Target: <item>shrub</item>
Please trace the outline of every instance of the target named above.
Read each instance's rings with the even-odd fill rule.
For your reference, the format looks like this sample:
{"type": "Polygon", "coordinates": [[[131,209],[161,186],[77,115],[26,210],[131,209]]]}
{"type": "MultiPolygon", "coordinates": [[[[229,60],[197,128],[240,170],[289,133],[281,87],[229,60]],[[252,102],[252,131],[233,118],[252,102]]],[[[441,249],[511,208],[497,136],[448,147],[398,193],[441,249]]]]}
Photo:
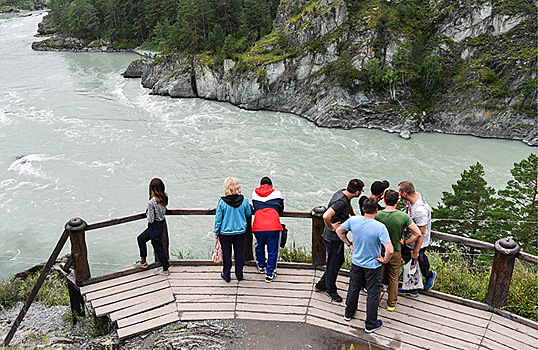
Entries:
{"type": "Polygon", "coordinates": [[[437,277],[434,289],[445,293],[480,302],[485,302],[486,295],[490,276],[490,267],[472,266],[469,262],[465,260],[463,255],[459,254],[454,250],[450,250],[446,253],[429,252],[428,257],[433,270],[437,271],[437,277]]]}
{"type": "MultiPolygon", "coordinates": [[[[28,297],[36,282],[42,269],[41,268],[25,276],[15,277],[9,280],[4,280],[0,285],[0,309],[8,308],[18,301],[25,301],[28,297]]],[[[59,305],[69,305],[69,298],[65,280],[57,273],[53,271],[46,278],[37,295],[36,300],[48,306],[59,305]]]]}
{"type": "Polygon", "coordinates": [[[291,246],[287,246],[281,249],[279,253],[279,261],[288,262],[292,262],[311,263],[312,259],[311,250],[303,246],[297,247],[294,241],[291,246]]]}
{"type": "Polygon", "coordinates": [[[516,258],[516,263],[515,265],[506,306],[503,309],[530,319],[538,322],[538,267],[529,263],[523,262],[516,258]]]}

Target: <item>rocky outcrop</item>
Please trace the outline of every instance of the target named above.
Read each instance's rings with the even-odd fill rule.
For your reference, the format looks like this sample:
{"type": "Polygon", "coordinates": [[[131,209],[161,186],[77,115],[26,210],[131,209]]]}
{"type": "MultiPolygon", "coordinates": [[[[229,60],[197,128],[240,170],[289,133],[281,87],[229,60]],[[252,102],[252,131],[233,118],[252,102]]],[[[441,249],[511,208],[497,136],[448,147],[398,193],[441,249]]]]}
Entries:
{"type": "Polygon", "coordinates": [[[525,12],[506,14],[498,11],[489,0],[479,4],[455,3],[439,22],[434,37],[439,44],[431,49],[431,54],[438,56],[445,70],[454,70],[457,65],[465,65],[467,70],[452,74],[431,99],[433,105],[422,110],[413,104],[408,86],[401,85],[391,97],[388,91],[371,90],[363,73],[365,64],[376,58],[386,66],[391,67],[398,51],[408,40],[404,34],[396,32],[383,33],[377,28],[371,28],[368,21],[349,20],[351,15],[344,0],[296,1],[282,0],[274,25],[273,35],[279,39],[253,51],[243,61],[223,60],[209,60],[205,57],[184,55],[166,57],[162,63],[152,65],[144,63],[144,73],[139,69],[143,86],[151,89],[151,93],[176,97],[194,97],[229,102],[242,108],[257,110],[262,109],[294,113],[302,116],[320,126],[344,128],[376,128],[398,133],[407,138],[412,132],[428,131],[520,140],[530,145],[538,145],[536,112],[522,111],[525,99],[538,100],[536,89],[523,98],[522,91],[530,84],[536,84],[536,57],[509,56],[515,42],[528,45],[529,35],[536,43],[535,17],[525,12]],[[493,72],[493,78],[485,78],[480,75],[493,72]],[[302,6],[302,12],[294,14],[297,5],[302,6]],[[375,49],[382,38],[383,50],[375,49]],[[274,43],[284,40],[284,45],[274,43]]]}
{"type": "MultiPolygon", "coordinates": [[[[41,41],[32,42],[32,49],[38,51],[52,51],[75,52],[121,52],[132,51],[130,50],[115,47],[111,42],[102,40],[90,41],[78,38],[68,37],[61,35],[54,35],[51,37],[41,41]]],[[[46,28],[42,31],[48,31],[46,30],[54,31],[54,28],[46,28]]]]}

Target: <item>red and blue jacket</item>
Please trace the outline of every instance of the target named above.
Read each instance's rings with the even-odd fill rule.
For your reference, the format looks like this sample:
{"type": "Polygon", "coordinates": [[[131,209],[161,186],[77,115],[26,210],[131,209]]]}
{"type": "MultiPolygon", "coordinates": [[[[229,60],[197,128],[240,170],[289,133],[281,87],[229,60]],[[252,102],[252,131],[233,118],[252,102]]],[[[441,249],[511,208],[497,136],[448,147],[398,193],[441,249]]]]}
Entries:
{"type": "Polygon", "coordinates": [[[254,190],[252,197],[252,202],[254,209],[254,220],[252,226],[252,231],[256,232],[269,231],[280,231],[283,229],[280,221],[279,215],[284,211],[284,201],[281,192],[272,188],[270,185],[262,185],[254,190]]]}

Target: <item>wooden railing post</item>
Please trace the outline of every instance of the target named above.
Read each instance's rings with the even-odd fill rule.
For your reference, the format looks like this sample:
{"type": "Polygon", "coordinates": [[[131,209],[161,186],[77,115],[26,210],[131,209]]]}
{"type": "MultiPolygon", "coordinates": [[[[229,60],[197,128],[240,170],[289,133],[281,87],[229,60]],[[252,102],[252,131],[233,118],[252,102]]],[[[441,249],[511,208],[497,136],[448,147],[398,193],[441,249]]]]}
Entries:
{"type": "Polygon", "coordinates": [[[247,228],[245,233],[244,250],[243,249],[244,255],[244,260],[247,261],[254,260],[253,248],[253,244],[252,223],[252,216],[248,216],[250,217],[247,217],[247,228]]]}
{"type": "Polygon", "coordinates": [[[495,244],[495,252],[491,274],[488,290],[486,297],[486,303],[496,308],[499,308],[506,305],[506,302],[512,277],[516,255],[520,252],[520,247],[513,239],[509,238],[499,239],[495,244]]]}
{"type": "MultiPolygon", "coordinates": [[[[162,241],[165,254],[168,260],[169,258],[170,260],[169,245],[169,240],[168,227],[166,219],[164,221],[164,229],[161,236],[162,241]]],[[[154,260],[155,262],[159,262],[156,252],[154,250],[154,260]]]]}
{"type": "Polygon", "coordinates": [[[87,226],[86,222],[80,218],[72,218],[65,226],[65,228],[69,233],[71,245],[71,253],[74,259],[75,273],[75,279],[77,282],[83,281],[90,278],[90,271],[87,256],[87,246],[85,240],[85,230],[87,226]]]}
{"type": "MultiPolygon", "coordinates": [[[[74,262],[74,273],[77,286],[80,282],[90,278],[90,271],[87,256],[87,248],[85,240],[85,230],[87,226],[86,222],[79,218],[73,218],[65,225],[65,229],[69,234],[71,245],[71,256],[74,262]]],[[[78,288],[74,285],[68,285],[71,308],[73,315],[81,316],[85,316],[84,307],[84,300],[78,288]]],[[[73,322],[76,323],[76,318],[73,317],[73,322]]]]}
{"type": "Polygon", "coordinates": [[[312,264],[315,266],[320,266],[326,264],[326,249],[323,243],[322,233],[324,228],[323,215],[327,208],[323,206],[319,206],[311,209],[312,221],[312,264]]]}

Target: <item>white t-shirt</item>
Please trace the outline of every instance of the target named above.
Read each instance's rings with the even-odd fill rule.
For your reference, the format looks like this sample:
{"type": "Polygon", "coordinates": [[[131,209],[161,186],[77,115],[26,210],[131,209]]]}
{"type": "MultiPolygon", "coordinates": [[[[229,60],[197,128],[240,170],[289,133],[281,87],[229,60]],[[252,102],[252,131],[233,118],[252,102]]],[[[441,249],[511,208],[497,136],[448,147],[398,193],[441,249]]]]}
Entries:
{"type": "MultiPolygon", "coordinates": [[[[412,206],[408,201],[406,207],[406,212],[413,220],[416,225],[420,227],[426,225],[426,229],[424,233],[424,238],[421,247],[422,248],[428,247],[430,243],[431,221],[431,208],[424,198],[420,193],[416,192],[420,197],[412,206]]],[[[415,242],[406,245],[412,249],[415,247],[415,242]]],[[[406,239],[412,237],[409,234],[406,239]]]]}

